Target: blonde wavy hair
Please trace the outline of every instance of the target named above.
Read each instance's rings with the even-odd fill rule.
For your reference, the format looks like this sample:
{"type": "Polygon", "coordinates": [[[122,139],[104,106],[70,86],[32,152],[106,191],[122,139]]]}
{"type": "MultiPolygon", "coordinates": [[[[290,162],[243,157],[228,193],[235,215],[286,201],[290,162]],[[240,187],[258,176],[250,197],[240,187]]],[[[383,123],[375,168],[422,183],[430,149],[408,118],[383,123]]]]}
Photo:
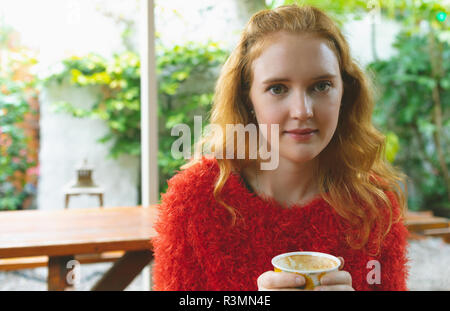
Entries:
{"type": "MultiPolygon", "coordinates": [[[[220,126],[224,131],[227,124],[258,125],[257,121],[250,111],[251,107],[249,92],[252,81],[251,64],[270,42],[269,35],[282,31],[299,34],[309,33],[324,39],[337,56],[344,87],[341,109],[335,134],[325,149],[318,155],[319,163],[316,173],[321,195],[339,215],[345,219],[353,230],[346,233],[346,240],[351,248],[360,249],[366,245],[371,232],[379,232],[375,238],[377,245],[375,253],[378,253],[382,240],[389,231],[393,223],[401,221],[406,209],[407,190],[405,181],[407,176],[387,162],[384,156],[386,137],[372,125],[371,119],[374,106],[371,82],[351,58],[348,44],[336,24],[322,11],[312,6],[285,5],[271,10],[262,10],[253,15],[242,32],[239,42],[223,66],[216,85],[212,109],[209,116],[210,123],[220,126]],[[385,193],[386,189],[393,192],[400,207],[399,217],[394,217],[392,203],[385,193]],[[380,230],[373,230],[375,225],[381,225],[380,230]],[[404,183],[405,191],[400,187],[399,182],[404,183]]],[[[221,199],[221,190],[232,172],[241,172],[241,168],[251,165],[255,166],[260,163],[260,159],[249,159],[247,141],[245,142],[246,152],[244,159],[226,159],[223,154],[227,147],[226,136],[212,132],[202,138],[195,147],[196,156],[181,168],[186,169],[201,160],[203,148],[207,143],[216,157],[220,169],[220,173],[214,186],[214,198],[231,213],[233,225],[236,220],[236,210],[221,199]]]]}

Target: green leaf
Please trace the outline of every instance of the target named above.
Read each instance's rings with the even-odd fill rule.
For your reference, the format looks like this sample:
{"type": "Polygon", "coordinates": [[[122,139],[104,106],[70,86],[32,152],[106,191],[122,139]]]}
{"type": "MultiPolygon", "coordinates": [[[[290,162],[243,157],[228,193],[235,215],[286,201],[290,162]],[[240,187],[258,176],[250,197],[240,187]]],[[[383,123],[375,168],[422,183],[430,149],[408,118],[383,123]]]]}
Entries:
{"type": "Polygon", "coordinates": [[[434,132],[435,132],[436,128],[436,126],[432,123],[422,118],[419,118],[417,123],[420,132],[429,137],[431,137],[434,132]]]}
{"type": "Polygon", "coordinates": [[[166,122],[166,128],[168,129],[172,129],[175,125],[180,124],[185,122],[183,122],[184,116],[184,114],[177,114],[169,116],[166,122]]]}
{"type": "Polygon", "coordinates": [[[399,140],[398,136],[394,133],[389,131],[386,135],[386,149],[385,154],[387,159],[390,163],[394,163],[395,157],[399,149],[399,140]]]}
{"type": "Polygon", "coordinates": [[[442,78],[440,81],[440,86],[445,90],[450,90],[450,77],[448,78],[442,78]]]}

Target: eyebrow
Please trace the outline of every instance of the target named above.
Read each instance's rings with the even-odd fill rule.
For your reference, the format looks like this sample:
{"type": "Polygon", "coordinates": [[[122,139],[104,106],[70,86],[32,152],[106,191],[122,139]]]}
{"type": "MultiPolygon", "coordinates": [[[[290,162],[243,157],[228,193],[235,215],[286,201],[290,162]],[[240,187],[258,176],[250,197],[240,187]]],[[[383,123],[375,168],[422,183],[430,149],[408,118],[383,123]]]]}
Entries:
{"type": "MultiPolygon", "coordinates": [[[[265,80],[261,83],[266,84],[277,82],[286,82],[291,80],[287,78],[277,77],[273,77],[275,78],[270,78],[265,80]]],[[[327,73],[328,74],[323,74],[315,77],[310,80],[331,79],[332,79],[336,77],[336,75],[335,74],[327,73]]]]}

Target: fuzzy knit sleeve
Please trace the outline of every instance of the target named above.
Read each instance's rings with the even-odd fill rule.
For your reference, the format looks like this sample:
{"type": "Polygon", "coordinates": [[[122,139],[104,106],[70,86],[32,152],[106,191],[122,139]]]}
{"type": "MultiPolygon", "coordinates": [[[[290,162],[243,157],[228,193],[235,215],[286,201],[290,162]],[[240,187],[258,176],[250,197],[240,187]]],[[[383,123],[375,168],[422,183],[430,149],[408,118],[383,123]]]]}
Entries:
{"type": "Polygon", "coordinates": [[[162,194],[161,204],[159,206],[159,216],[155,228],[158,234],[153,243],[154,256],[153,275],[153,289],[158,291],[193,290],[201,290],[204,286],[204,280],[199,261],[192,244],[192,234],[189,230],[192,226],[191,222],[190,208],[194,203],[195,193],[202,190],[195,186],[199,176],[195,176],[196,166],[195,168],[179,172],[168,181],[168,189],[165,194],[162,194]]]}
{"type": "MultiPolygon", "coordinates": [[[[368,264],[368,268],[371,274],[367,276],[368,282],[373,283],[369,286],[371,290],[386,291],[407,291],[408,264],[407,253],[407,238],[409,234],[401,218],[399,222],[394,223],[383,241],[380,254],[373,263],[368,264]],[[379,269],[381,278],[377,280],[376,269],[379,269]]],[[[387,190],[386,193],[393,205],[393,219],[398,218],[400,211],[399,204],[394,194],[387,190]]]]}

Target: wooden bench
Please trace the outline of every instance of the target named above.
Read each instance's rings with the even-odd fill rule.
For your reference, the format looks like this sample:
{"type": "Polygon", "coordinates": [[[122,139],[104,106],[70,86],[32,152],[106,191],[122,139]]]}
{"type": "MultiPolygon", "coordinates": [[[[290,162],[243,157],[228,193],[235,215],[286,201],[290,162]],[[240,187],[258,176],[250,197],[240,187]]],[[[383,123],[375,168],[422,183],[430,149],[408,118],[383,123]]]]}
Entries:
{"type": "Polygon", "coordinates": [[[405,218],[405,225],[410,233],[412,239],[419,239],[429,237],[441,237],[445,242],[450,243],[450,219],[442,217],[437,217],[433,215],[432,211],[420,211],[418,212],[408,211],[405,218]]]}
{"type": "Polygon", "coordinates": [[[124,290],[143,269],[153,261],[152,240],[157,235],[153,227],[158,215],[157,206],[140,207],[135,205],[130,207],[90,208],[63,210],[54,210],[4,211],[0,213],[0,258],[4,269],[27,267],[47,264],[48,273],[47,280],[47,290],[75,290],[77,285],[68,278],[68,274],[73,267],[66,266],[70,261],[78,259],[80,263],[89,263],[109,261],[114,261],[113,265],[103,274],[101,279],[90,289],[99,291],[106,290],[124,290]],[[122,253],[123,257],[117,258],[122,253]]]}
{"type": "Polygon", "coordinates": [[[409,231],[416,232],[422,232],[422,231],[430,229],[447,228],[449,227],[449,220],[446,218],[436,217],[432,217],[434,218],[416,219],[412,220],[408,220],[405,224],[409,231]]]}
{"type": "MultiPolygon", "coordinates": [[[[48,264],[48,256],[35,256],[31,257],[27,257],[5,258],[0,258],[0,271],[8,271],[15,270],[30,269],[42,267],[46,267],[48,264]]],[[[82,264],[88,264],[110,262],[114,262],[123,256],[124,251],[114,251],[110,252],[106,252],[99,254],[81,254],[75,256],[75,260],[79,261],[81,265],[82,264]]]]}

